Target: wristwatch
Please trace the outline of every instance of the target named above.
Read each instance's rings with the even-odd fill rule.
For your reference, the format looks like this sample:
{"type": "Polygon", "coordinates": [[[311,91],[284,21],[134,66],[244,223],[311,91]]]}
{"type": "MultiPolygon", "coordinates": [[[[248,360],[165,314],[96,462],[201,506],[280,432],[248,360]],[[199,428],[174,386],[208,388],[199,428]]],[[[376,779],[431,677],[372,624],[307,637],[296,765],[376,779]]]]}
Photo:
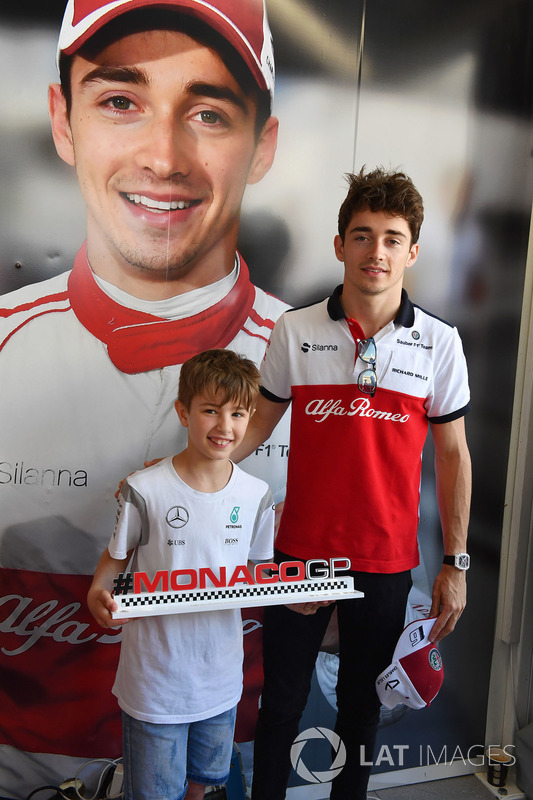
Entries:
{"type": "Polygon", "coordinates": [[[458,553],[454,555],[445,555],[443,559],[443,563],[448,565],[452,565],[461,570],[468,570],[470,566],[470,556],[466,553],[458,553]]]}

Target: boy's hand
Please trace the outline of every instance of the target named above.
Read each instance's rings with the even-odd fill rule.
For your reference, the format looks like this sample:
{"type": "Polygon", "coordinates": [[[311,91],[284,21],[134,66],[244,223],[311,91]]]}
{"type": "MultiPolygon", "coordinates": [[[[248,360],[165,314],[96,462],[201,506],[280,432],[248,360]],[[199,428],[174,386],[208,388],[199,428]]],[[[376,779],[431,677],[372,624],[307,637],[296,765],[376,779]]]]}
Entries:
{"type": "Polygon", "coordinates": [[[87,603],[90,611],[97,623],[105,628],[112,628],[120,626],[132,620],[116,620],[112,618],[111,612],[118,610],[118,606],[110,592],[104,589],[94,589],[90,588],[87,598],[87,603]]]}

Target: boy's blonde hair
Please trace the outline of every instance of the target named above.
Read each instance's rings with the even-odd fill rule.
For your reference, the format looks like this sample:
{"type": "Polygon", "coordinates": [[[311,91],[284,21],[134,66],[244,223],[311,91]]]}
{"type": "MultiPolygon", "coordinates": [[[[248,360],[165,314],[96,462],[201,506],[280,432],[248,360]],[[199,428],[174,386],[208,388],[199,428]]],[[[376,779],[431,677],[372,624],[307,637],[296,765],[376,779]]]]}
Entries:
{"type": "Polygon", "coordinates": [[[186,361],[182,366],[179,380],[178,399],[186,409],[190,410],[192,399],[197,395],[211,397],[222,391],[221,403],[236,402],[249,410],[253,408],[259,391],[260,381],[260,374],[255,364],[250,360],[229,350],[219,349],[211,349],[200,353],[186,361]]]}

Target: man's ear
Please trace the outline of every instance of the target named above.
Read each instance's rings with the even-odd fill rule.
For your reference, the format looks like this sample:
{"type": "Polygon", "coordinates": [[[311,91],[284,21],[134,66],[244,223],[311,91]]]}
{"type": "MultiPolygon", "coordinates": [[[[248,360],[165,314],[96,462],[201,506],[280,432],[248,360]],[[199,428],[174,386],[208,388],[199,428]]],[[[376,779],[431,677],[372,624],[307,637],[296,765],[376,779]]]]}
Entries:
{"type": "Polygon", "coordinates": [[[58,154],[65,162],[71,166],[75,166],[75,158],[72,134],[69,121],[65,99],[60,84],[50,84],[48,94],[48,104],[54,142],[58,154]]]}
{"type": "Polygon", "coordinates": [[[248,175],[247,184],[254,184],[258,182],[264,177],[271,167],[274,159],[277,145],[279,122],[276,117],[270,116],[266,122],[259,136],[254,154],[248,175]]]}
{"type": "Polygon", "coordinates": [[[176,400],[175,404],[175,408],[181,423],[183,427],[188,427],[188,413],[187,409],[184,404],[180,400],[176,400]]]}
{"type": "Polygon", "coordinates": [[[344,263],[344,244],[341,237],[338,233],[334,238],[334,248],[336,257],[339,262],[344,263]]]}
{"type": "Polygon", "coordinates": [[[419,251],[419,247],[418,243],[411,245],[409,255],[407,260],[406,267],[407,268],[411,267],[416,261],[418,257],[419,251]]]}

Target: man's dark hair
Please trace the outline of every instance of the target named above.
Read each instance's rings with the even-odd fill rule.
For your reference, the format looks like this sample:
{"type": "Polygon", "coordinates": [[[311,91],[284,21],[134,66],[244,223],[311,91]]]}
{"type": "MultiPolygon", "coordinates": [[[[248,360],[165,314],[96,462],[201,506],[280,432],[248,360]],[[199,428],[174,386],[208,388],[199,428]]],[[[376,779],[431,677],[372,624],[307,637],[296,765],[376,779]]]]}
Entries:
{"type": "MultiPolygon", "coordinates": [[[[204,22],[184,12],[166,9],[145,8],[126,13],[112,20],[90,38],[77,52],[81,55],[90,59],[114,42],[130,34],[152,30],[174,30],[186,35],[217,53],[246,96],[252,99],[256,107],[255,134],[257,139],[271,113],[271,98],[269,90],[261,90],[252,74],[242,58],[224,37],[204,22]]],[[[76,54],[68,56],[61,52],[59,59],[59,68],[61,88],[66,101],[67,111],[70,117],[72,103],[71,78],[72,61],[76,54]]]]}
{"type": "Polygon", "coordinates": [[[411,245],[418,241],[420,230],[424,218],[423,199],[409,177],[402,172],[388,172],[379,167],[365,175],[364,166],[358,174],[347,173],[346,177],[349,183],[349,191],[340,209],[338,217],[338,232],[344,243],[346,230],[355,212],[365,211],[377,212],[382,211],[390,215],[404,218],[408,224],[411,234],[411,245]]]}

